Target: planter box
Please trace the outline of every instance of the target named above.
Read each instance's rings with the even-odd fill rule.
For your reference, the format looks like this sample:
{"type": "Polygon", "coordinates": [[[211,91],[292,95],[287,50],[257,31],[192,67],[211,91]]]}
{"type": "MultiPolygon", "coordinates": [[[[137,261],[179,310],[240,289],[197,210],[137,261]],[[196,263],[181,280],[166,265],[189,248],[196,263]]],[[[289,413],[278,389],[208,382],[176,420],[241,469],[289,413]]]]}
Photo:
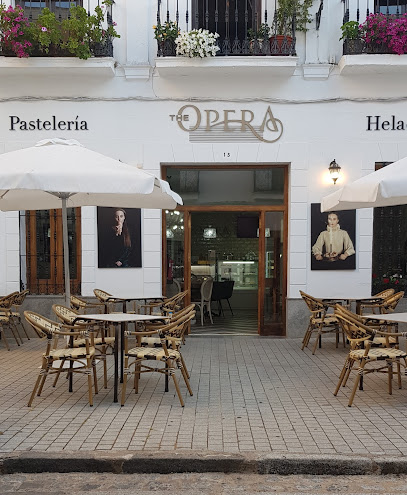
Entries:
{"type": "Polygon", "coordinates": [[[2,56],[0,59],[0,72],[2,77],[20,75],[29,76],[33,75],[46,77],[51,74],[56,75],[82,75],[82,76],[95,75],[103,77],[113,77],[115,74],[115,61],[112,57],[98,58],[91,58],[84,60],[74,57],[35,57],[29,58],[7,57],[2,56]]]}

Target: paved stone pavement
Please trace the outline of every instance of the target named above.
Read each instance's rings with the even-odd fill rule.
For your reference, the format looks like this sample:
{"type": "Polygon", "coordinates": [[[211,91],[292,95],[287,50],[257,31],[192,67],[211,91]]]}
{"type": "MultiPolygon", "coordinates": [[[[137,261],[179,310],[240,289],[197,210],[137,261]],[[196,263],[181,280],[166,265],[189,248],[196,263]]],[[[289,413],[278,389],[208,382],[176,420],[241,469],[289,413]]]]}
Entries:
{"type": "Polygon", "coordinates": [[[346,353],[342,346],[336,349],[333,340],[324,339],[322,348],[312,357],[310,350],[300,351],[300,339],[282,339],[259,337],[190,337],[182,351],[191,374],[191,385],[195,396],[189,397],[183,382],[181,388],[185,401],[185,408],[181,407],[170,382],[170,393],[164,393],[164,377],[159,373],[143,374],[138,395],[129,390],[125,407],[113,403],[112,356],[108,357],[110,379],[106,390],[102,388],[95,398],[93,409],[88,404],[85,377],[79,377],[74,382],[74,393],[68,393],[66,380],[61,378],[55,390],[48,382],[41,397],[35,397],[32,409],[26,406],[46,342],[38,339],[27,341],[19,348],[14,344],[10,353],[0,346],[0,453],[79,451],[83,452],[156,451],[191,451],[223,453],[255,453],[344,455],[407,456],[407,384],[404,377],[404,390],[395,387],[392,397],[387,394],[386,376],[381,374],[368,375],[365,379],[365,391],[357,392],[353,408],[348,408],[349,385],[334,398],[333,393],[346,353]]]}
{"type": "Polygon", "coordinates": [[[226,494],[243,494],[314,495],[391,495],[402,495],[406,493],[407,479],[406,475],[400,476],[291,476],[211,473],[167,474],[139,474],[135,475],[123,474],[89,473],[44,473],[40,474],[20,474],[0,476],[0,494],[19,493],[26,495],[38,494],[43,495],[88,495],[92,494],[103,495],[142,495],[146,494],[165,495],[175,493],[179,495],[226,494]]]}

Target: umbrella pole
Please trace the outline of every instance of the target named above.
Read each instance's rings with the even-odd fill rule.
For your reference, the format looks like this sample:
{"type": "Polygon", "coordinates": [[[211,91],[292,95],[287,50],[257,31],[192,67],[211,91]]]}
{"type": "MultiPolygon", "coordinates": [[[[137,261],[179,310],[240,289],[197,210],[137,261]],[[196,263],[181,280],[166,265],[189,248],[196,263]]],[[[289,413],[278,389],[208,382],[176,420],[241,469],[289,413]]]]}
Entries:
{"type": "Polygon", "coordinates": [[[69,258],[68,231],[67,216],[67,199],[68,195],[61,197],[62,201],[62,216],[63,238],[63,245],[64,267],[65,293],[66,302],[66,306],[70,308],[70,281],[69,258]]]}

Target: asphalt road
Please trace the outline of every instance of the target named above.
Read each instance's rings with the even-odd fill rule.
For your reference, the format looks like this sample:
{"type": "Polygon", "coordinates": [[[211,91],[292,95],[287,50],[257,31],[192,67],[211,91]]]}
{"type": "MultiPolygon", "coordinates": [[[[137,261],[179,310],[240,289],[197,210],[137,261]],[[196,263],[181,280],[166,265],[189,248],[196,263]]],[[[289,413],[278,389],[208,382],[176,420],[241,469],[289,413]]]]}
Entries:
{"type": "Polygon", "coordinates": [[[0,495],[12,493],[23,493],[27,495],[66,495],[87,495],[91,494],[106,495],[141,495],[145,494],[164,495],[197,495],[208,494],[212,495],[237,494],[322,495],[407,495],[407,475],[394,476],[284,476],[270,475],[206,473],[207,474],[174,474],[170,475],[150,474],[133,474],[79,473],[57,474],[44,473],[42,474],[26,474],[0,475],[0,495]]]}

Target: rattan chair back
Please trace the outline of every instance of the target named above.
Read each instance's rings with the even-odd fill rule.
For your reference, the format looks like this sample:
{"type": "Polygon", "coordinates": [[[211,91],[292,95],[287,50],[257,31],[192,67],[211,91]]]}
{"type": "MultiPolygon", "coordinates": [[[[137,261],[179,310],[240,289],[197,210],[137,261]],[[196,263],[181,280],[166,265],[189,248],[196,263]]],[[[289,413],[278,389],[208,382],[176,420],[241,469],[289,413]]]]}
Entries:
{"type": "Polygon", "coordinates": [[[95,296],[100,302],[105,303],[112,297],[112,294],[108,293],[107,292],[100,289],[94,289],[93,291],[95,296]]]}
{"type": "Polygon", "coordinates": [[[381,307],[381,313],[386,313],[393,312],[400,301],[404,296],[404,291],[401,291],[397,293],[392,295],[385,299],[381,307]]]}
{"type": "Polygon", "coordinates": [[[29,293],[29,290],[27,289],[18,293],[14,296],[13,306],[16,307],[20,307],[23,303],[26,297],[29,293]]]}
{"type": "Polygon", "coordinates": [[[12,307],[17,296],[19,296],[19,292],[15,291],[1,298],[0,299],[0,309],[3,309],[8,310],[12,307]]]}
{"type": "Polygon", "coordinates": [[[40,337],[52,338],[54,334],[59,332],[61,328],[61,324],[59,324],[37,313],[30,311],[24,311],[24,316],[26,320],[40,337]]]}
{"type": "Polygon", "coordinates": [[[373,295],[372,297],[378,297],[387,298],[391,296],[395,293],[395,290],[392,288],[388,288],[390,289],[386,289],[378,293],[373,295]]]}
{"type": "Polygon", "coordinates": [[[67,307],[60,304],[53,304],[52,309],[55,314],[59,320],[63,323],[70,325],[74,325],[74,322],[80,313],[72,309],[67,307]]]}

